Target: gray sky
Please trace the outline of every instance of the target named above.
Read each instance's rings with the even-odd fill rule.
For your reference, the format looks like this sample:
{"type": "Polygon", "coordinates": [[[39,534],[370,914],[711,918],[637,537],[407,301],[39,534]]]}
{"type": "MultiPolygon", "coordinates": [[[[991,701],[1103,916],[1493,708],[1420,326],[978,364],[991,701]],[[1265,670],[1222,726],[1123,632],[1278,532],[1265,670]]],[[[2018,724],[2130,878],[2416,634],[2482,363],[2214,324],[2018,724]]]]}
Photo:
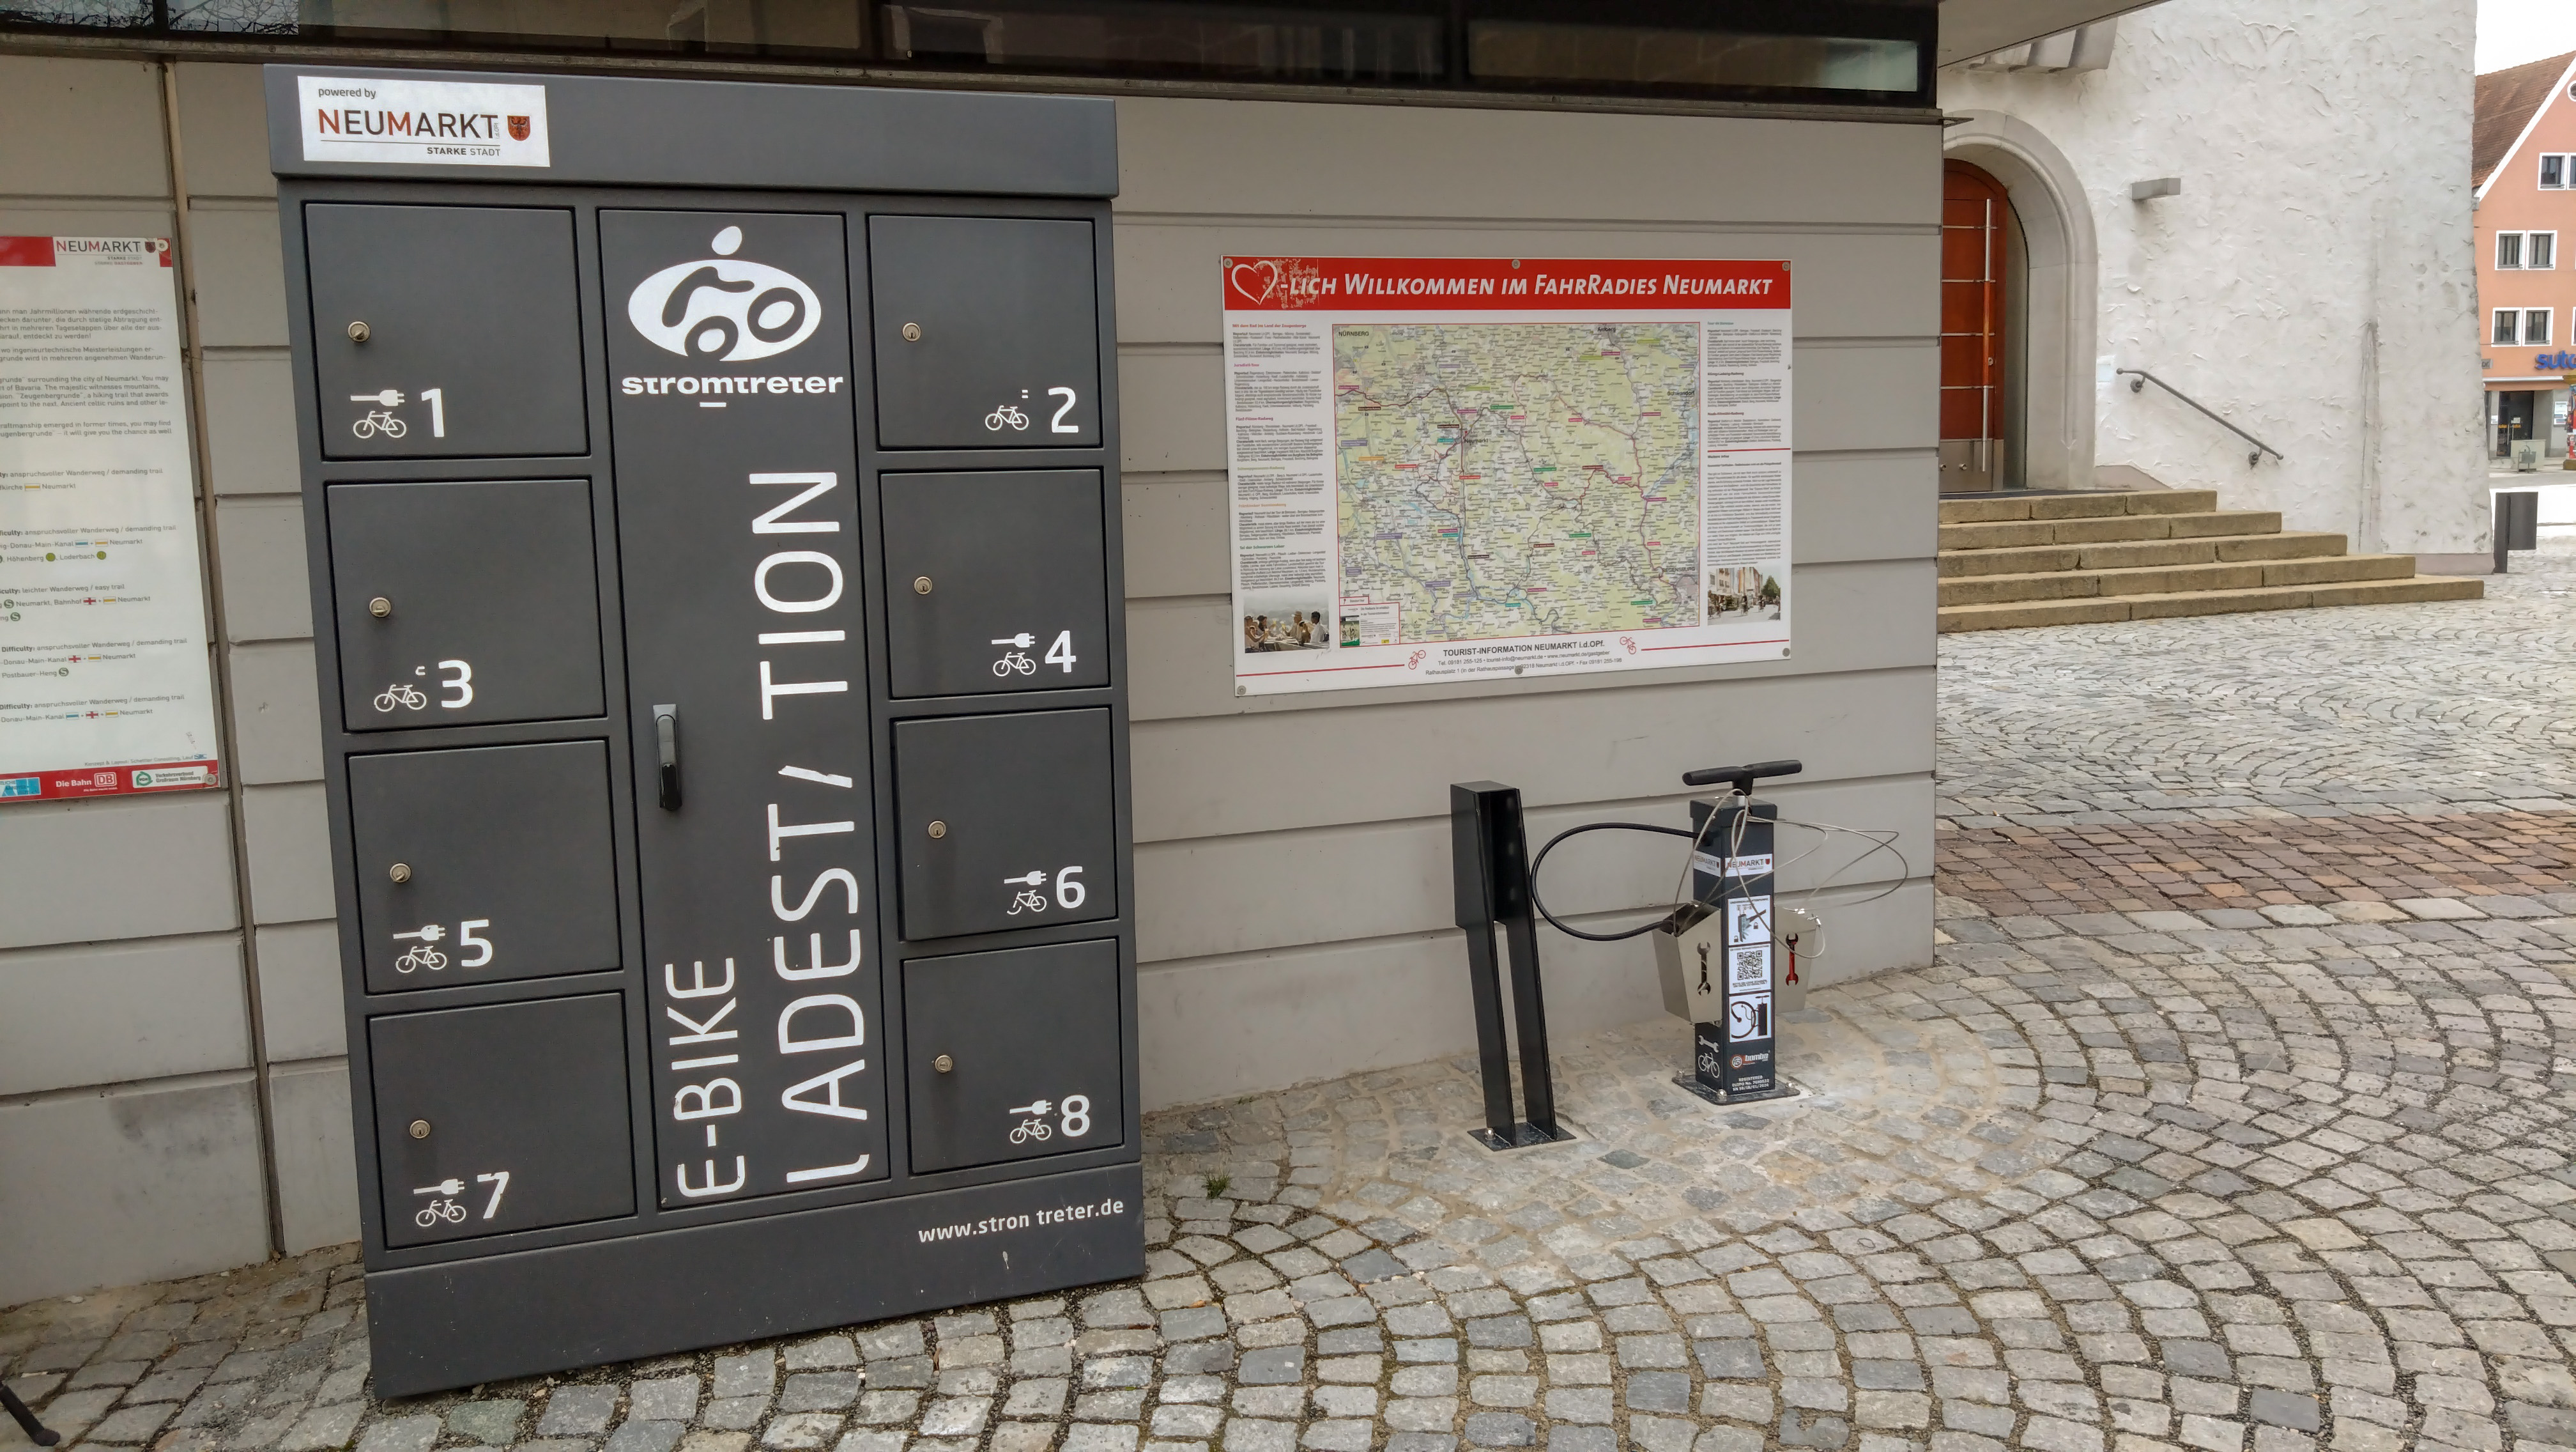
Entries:
{"type": "Polygon", "coordinates": [[[2576,0],[2479,0],[2475,69],[2481,74],[2576,50],[2576,0]]]}

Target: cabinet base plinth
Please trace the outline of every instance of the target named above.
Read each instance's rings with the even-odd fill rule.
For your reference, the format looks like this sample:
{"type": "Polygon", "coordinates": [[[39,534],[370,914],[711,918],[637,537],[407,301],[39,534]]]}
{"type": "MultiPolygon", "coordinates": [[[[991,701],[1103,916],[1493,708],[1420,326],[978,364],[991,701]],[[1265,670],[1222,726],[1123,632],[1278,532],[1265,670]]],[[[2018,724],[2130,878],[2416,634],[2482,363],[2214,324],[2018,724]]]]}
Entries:
{"type": "Polygon", "coordinates": [[[1141,1165],[1129,1164],[371,1273],[366,1278],[375,1396],[393,1398],[542,1373],[774,1337],[1135,1277],[1143,1272],[1141,1165]]]}

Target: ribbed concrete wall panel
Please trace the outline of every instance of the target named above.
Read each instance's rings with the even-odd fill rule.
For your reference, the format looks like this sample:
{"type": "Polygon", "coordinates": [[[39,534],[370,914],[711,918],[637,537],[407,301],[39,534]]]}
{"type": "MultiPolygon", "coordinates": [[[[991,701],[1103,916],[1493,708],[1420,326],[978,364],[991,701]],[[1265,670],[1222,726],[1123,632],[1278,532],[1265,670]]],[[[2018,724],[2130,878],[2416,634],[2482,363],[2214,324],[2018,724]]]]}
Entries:
{"type": "Polygon", "coordinates": [[[0,1263],[0,1304],[225,1269],[265,1258],[268,1238],[251,1076],[241,1073],[58,1095],[0,1108],[0,1224],[8,1227],[0,1263]]]}
{"type": "Polygon", "coordinates": [[[0,953],[0,1023],[12,1025],[7,1053],[0,1055],[0,1097],[249,1066],[251,1051],[237,934],[218,933],[104,945],[67,946],[0,953]]]}
{"type": "Polygon", "coordinates": [[[228,803],[221,793],[193,793],[0,807],[0,882],[7,883],[8,908],[0,914],[0,948],[220,931],[237,924],[236,903],[231,874],[228,803]]]}

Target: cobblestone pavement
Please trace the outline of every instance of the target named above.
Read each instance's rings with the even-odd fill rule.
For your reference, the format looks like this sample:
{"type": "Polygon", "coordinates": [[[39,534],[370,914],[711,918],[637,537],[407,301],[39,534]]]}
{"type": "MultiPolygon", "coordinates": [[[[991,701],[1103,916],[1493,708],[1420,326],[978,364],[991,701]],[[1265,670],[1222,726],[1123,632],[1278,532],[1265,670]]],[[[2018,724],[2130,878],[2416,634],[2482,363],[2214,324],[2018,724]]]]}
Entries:
{"type": "MultiPolygon", "coordinates": [[[[1849,1452],[2403,1452],[2576,1450],[2576,897],[2539,879],[2564,867],[2543,814],[2371,795],[2404,775],[2390,724],[2502,720],[2507,632],[2554,628],[2542,572],[2490,601],[2521,624],[2470,629],[2457,605],[2338,611],[2244,618],[2008,633],[2024,682],[2007,712],[2003,634],[1943,642],[1961,698],[2033,741],[2047,724],[2154,707],[2170,720],[2051,749],[2027,824],[1953,814],[1943,845],[1995,850],[1946,861],[1935,965],[1818,992],[1784,1024],[1784,1064],[1805,1098],[1715,1110],[1674,1087],[1687,1031],[1663,1021],[1575,1040],[1556,1059],[1571,1142],[1496,1156],[1466,1136],[1480,1116],[1472,1063],[1447,1060],[1151,1117],[1146,1127],[1148,1278],[1049,1298],[383,1404],[368,1398],[358,1269],[346,1248],[241,1271],[0,1311],[0,1358],[11,1381],[81,1445],[214,1452],[516,1448],[524,1452],[1341,1452],[1539,1446],[1575,1452],[1844,1448],[1849,1452]],[[2301,661],[2461,649],[2474,664],[2445,696],[2428,658],[2378,715],[2341,667],[2290,675],[2315,740],[2232,759],[2212,742],[2257,737],[2256,670],[2227,649],[2312,622],[2350,637],[2301,661]],[[2373,883],[2335,812],[2421,812],[2422,843],[2523,842],[2462,878],[2420,852],[2373,883]],[[2161,788],[2199,804],[2184,821],[2071,823],[2061,801],[2139,814],[2132,763],[2169,746],[2185,768],[2161,788]],[[2278,884],[2194,913],[2142,864],[2189,852],[2278,884]],[[2161,704],[2192,659],[2245,693],[2232,722],[2161,704]],[[2092,849],[2085,879],[2046,860],[2092,849]]],[[[2560,681],[2529,661],[2532,730],[2475,749],[2517,791],[2555,779],[2560,681]]],[[[2457,747],[2463,729],[2404,728],[2457,747]]]]}
{"type": "MultiPolygon", "coordinates": [[[[1941,837],[1935,880],[1944,892],[1976,899],[1994,912],[2047,914],[2257,908],[2294,904],[2350,910],[2352,922],[2404,917],[2386,905],[2421,898],[2473,896],[2497,916],[2513,915],[2517,905],[2496,899],[2570,890],[2576,861],[2576,814],[2499,811],[2425,816],[2272,817],[2055,827],[1960,828],[1954,824],[1941,837]]],[[[2521,915],[2542,916],[2542,909],[2523,903],[2521,915]]]]}
{"type": "Polygon", "coordinates": [[[2576,540],[2546,539],[2542,551],[2514,555],[2511,575],[2488,578],[2486,600],[2322,609],[1954,635],[1941,638],[1940,787],[1942,815],[1970,827],[2037,826],[2268,813],[2447,812],[2519,805],[2561,810],[2576,794],[2576,540]]]}

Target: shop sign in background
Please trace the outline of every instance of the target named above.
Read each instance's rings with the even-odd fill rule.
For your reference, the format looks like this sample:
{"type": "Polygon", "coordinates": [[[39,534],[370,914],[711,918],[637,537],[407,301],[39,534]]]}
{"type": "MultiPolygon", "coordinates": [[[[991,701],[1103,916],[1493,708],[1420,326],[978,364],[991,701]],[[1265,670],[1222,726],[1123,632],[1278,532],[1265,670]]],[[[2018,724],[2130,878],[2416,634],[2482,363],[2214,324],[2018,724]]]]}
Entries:
{"type": "Polygon", "coordinates": [[[0,237],[0,802],[204,788],[218,785],[217,746],[172,255],[166,238],[0,237]]]}

